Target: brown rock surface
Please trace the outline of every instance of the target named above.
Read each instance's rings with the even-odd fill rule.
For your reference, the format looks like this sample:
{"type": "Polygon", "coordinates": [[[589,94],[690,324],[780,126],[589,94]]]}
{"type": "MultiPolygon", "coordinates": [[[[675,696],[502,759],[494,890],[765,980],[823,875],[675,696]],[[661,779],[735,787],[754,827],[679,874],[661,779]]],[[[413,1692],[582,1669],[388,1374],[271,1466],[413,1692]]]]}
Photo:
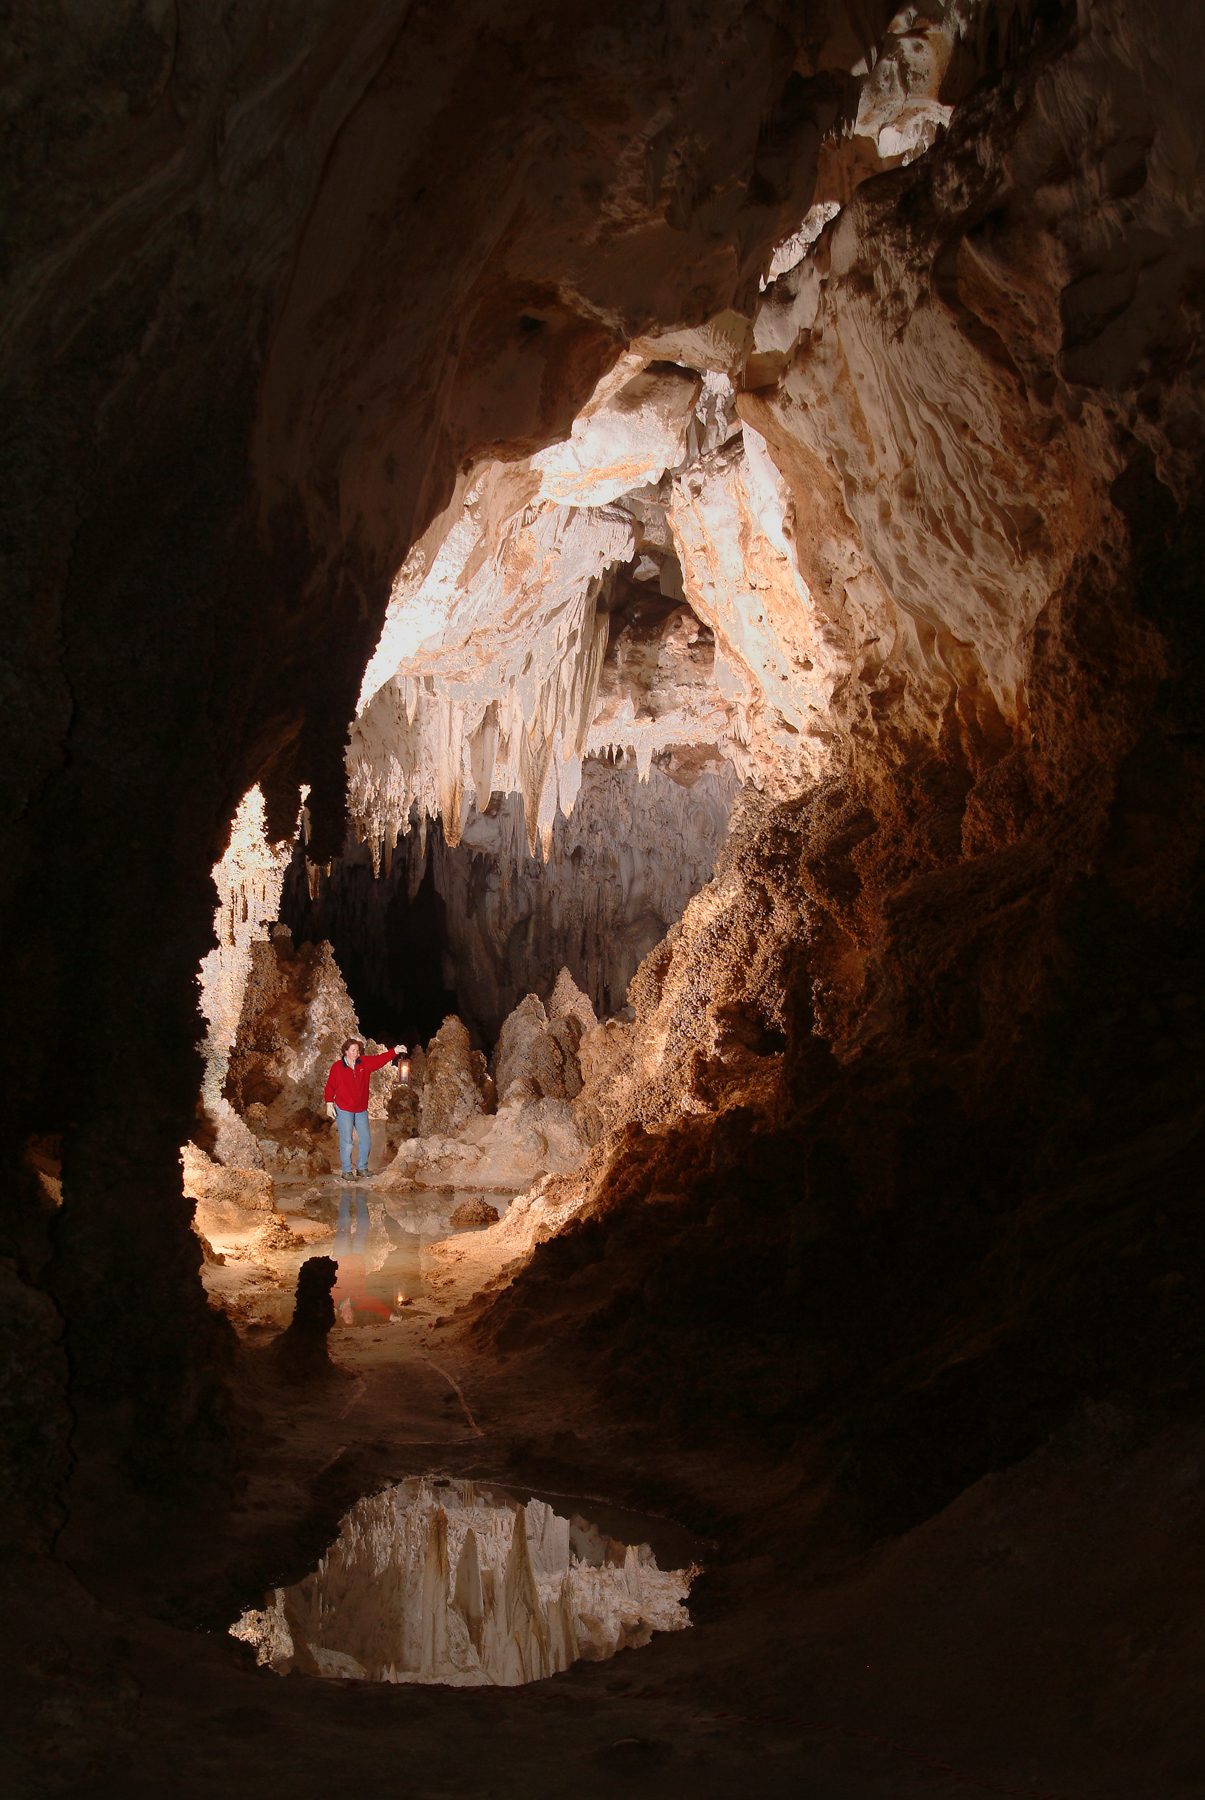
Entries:
{"type": "Polygon", "coordinates": [[[184,1194],[198,1204],[231,1206],[247,1211],[274,1211],[275,1184],[272,1175],[265,1170],[228,1168],[216,1163],[190,1142],[181,1153],[184,1175],[184,1194]]]}
{"type": "Polygon", "coordinates": [[[472,1049],[468,1031],[457,1017],[447,1017],[427,1047],[423,1080],[420,1136],[457,1137],[470,1124],[487,1114],[485,1057],[472,1049]]]}
{"type": "Polygon", "coordinates": [[[451,1222],[454,1228],[462,1230],[470,1227],[485,1226],[498,1222],[499,1214],[495,1207],[479,1196],[463,1202],[451,1214],[451,1222]]]}
{"type": "Polygon", "coordinates": [[[495,1052],[496,1081],[500,1105],[521,1093],[529,1099],[573,1100],[581,1090],[581,1075],[576,1052],[581,1033],[580,1017],[570,1011],[552,1020],[535,994],[527,995],[504,1022],[495,1052]]]}

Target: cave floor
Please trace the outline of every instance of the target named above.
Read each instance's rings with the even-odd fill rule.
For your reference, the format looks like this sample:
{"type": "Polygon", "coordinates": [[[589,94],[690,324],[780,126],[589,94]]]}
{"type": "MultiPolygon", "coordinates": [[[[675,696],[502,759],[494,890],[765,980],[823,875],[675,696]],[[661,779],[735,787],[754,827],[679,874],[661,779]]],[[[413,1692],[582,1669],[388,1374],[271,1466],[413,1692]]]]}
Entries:
{"type": "Polygon", "coordinates": [[[100,1459],[82,1463],[58,1561],[7,1571],[7,1688],[16,1718],[9,1791],[26,1795],[329,1795],[352,1782],[395,1782],[414,1795],[759,1795],[854,1800],[948,1792],[1021,1795],[1040,1800],[1158,1800],[1205,1793],[1198,1674],[1205,1665],[1205,1429],[1184,1424],[1142,1438],[1104,1406],[1006,1473],[985,1477],[917,1530],[867,1549],[839,1526],[802,1443],[785,1456],[730,1428],[692,1444],[625,1421],[560,1328],[503,1351],[481,1331],[480,1304],[514,1252],[492,1232],[465,1232],[430,1250],[421,1292],[392,1324],[334,1328],[329,1375],[303,1384],[283,1380],[272,1357],[290,1272],[231,1262],[226,1302],[238,1328],[239,1473],[198,1502],[174,1507],[162,1492],[133,1502],[100,1459]],[[312,1569],[348,1506],[387,1482],[423,1472],[496,1480],[514,1491],[591,1497],[680,1523],[708,1547],[691,1599],[692,1628],[526,1688],[487,1691],[282,1678],[260,1669],[225,1629],[245,1607],[312,1569]]]}

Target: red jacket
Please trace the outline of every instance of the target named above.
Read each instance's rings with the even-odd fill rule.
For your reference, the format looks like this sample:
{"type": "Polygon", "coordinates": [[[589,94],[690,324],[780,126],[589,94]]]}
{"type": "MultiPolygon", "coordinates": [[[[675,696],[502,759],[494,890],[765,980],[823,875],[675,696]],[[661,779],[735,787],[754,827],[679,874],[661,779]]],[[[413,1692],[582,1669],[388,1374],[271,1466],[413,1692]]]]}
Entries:
{"type": "Polygon", "coordinates": [[[361,1056],[354,1069],[341,1058],[332,1065],[324,1091],[324,1099],[328,1102],[333,1101],[340,1110],[356,1113],[366,1111],[369,1103],[369,1074],[391,1061],[396,1052],[396,1047],[374,1056],[361,1056]]]}

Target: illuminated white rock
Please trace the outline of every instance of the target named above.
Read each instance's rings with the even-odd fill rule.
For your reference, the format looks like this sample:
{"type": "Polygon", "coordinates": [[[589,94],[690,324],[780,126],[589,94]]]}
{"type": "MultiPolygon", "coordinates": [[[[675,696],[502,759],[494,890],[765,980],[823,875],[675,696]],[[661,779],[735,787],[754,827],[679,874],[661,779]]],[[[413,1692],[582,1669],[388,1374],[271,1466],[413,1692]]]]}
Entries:
{"type": "Polygon", "coordinates": [[[337,1678],[458,1685],[513,1685],[554,1675],[579,1659],[600,1660],[647,1642],[654,1631],[681,1630],[690,1624],[684,1603],[695,1570],[660,1571],[649,1547],[613,1544],[580,1519],[565,1519],[537,1499],[519,1506],[465,1480],[429,1484],[414,1478],[359,1502],[341,1522],[340,1533],[311,1577],[268,1595],[264,1608],[243,1613],[231,1633],[256,1647],[260,1662],[283,1674],[294,1668],[337,1678]]]}

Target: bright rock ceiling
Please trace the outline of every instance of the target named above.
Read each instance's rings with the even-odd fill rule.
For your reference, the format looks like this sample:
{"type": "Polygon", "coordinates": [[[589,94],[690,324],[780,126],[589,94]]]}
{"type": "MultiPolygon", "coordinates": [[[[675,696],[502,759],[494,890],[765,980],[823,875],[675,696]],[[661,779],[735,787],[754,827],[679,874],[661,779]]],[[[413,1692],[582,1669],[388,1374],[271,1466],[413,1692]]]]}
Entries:
{"type": "MultiPolygon", "coordinates": [[[[570,817],[581,787],[583,759],[626,752],[646,781],[653,758],[696,746],[729,763],[739,779],[778,796],[800,791],[824,773],[834,737],[833,688],[852,673],[848,636],[814,600],[796,543],[797,504],[772,449],[738,404],[745,390],[797,412],[796,431],[832,470],[837,453],[826,439],[831,369],[800,353],[820,340],[838,199],[819,198],[798,230],[776,249],[751,312],[726,311],[702,325],[636,340],[602,378],[565,439],[518,461],[489,462],[461,474],[451,501],[416,544],[395,580],[381,637],[365,673],[348,752],[350,806],[360,835],[388,860],[400,833],[438,817],[451,847],[494,792],[522,795],[529,851],[547,856],[555,817],[570,817]],[[604,681],[610,613],[633,591],[666,602],[652,656],[604,681]],[[700,636],[715,643],[705,675],[698,672],[700,636]]],[[[902,8],[826,176],[838,192],[885,168],[904,166],[928,148],[952,109],[936,98],[955,42],[971,28],[973,5],[902,8]]],[[[843,611],[865,618],[883,610],[883,590],[847,528],[848,541],[829,550],[844,561],[843,611]]],[[[1025,511],[1019,495],[998,496],[977,479],[967,495],[970,508],[1025,511]]],[[[520,322],[534,339],[550,325],[535,306],[520,322]]],[[[935,418],[948,395],[927,405],[935,418]]]]}

